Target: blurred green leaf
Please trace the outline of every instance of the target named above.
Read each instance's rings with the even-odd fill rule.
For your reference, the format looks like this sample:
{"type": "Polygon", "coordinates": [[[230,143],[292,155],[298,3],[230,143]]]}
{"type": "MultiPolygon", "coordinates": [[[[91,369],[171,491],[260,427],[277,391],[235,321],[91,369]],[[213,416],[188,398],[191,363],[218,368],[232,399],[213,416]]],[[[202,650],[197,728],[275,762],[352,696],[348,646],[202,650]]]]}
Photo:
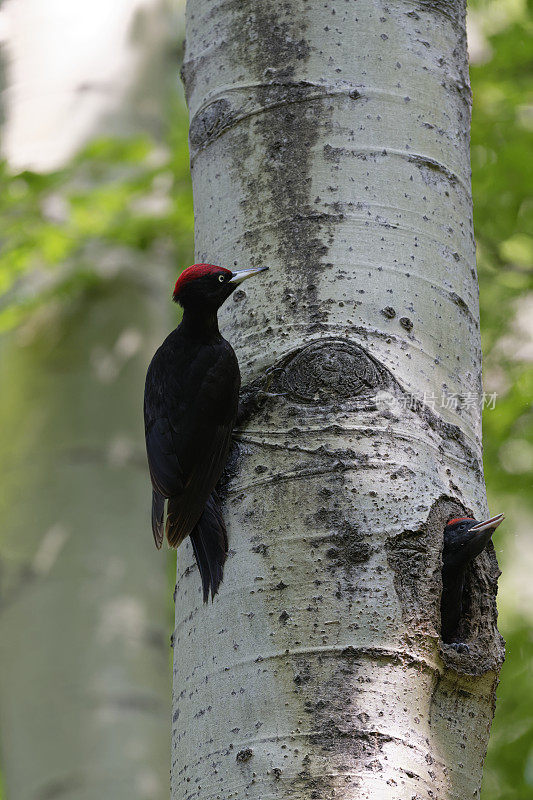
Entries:
{"type": "MultiPolygon", "coordinates": [[[[533,104],[533,27],[530,7],[525,0],[475,0],[469,6],[475,9],[477,22],[488,34],[489,60],[470,69],[474,101],[472,123],[472,174],[475,232],[478,245],[478,264],[485,389],[497,392],[496,408],[483,411],[484,465],[490,508],[513,511],[513,498],[526,505],[533,519],[533,414],[531,404],[533,393],[533,367],[528,352],[533,352],[533,322],[523,325],[527,316],[522,305],[533,290],[533,202],[531,196],[533,181],[533,140],[530,110],[533,104]]],[[[533,796],[533,703],[532,686],[533,643],[530,609],[516,607],[517,599],[500,598],[502,608],[514,603],[513,614],[502,614],[499,627],[507,641],[507,657],[501,674],[496,712],[484,773],[482,800],[531,800],[533,796]]],[[[506,564],[505,531],[498,540],[504,542],[503,570],[506,564]]]]}
{"type": "Polygon", "coordinates": [[[177,272],[191,262],[193,221],[187,142],[187,114],[183,103],[176,99],[170,106],[168,126],[168,143],[164,145],[144,137],[124,139],[99,139],[91,142],[65,169],[44,176],[26,171],[14,176],[0,162],[0,331],[19,324],[28,313],[60,295],[66,302],[123,270],[126,281],[140,278],[129,266],[138,260],[139,251],[145,254],[145,263],[160,261],[161,248],[165,249],[166,259],[175,262],[177,272]]]}

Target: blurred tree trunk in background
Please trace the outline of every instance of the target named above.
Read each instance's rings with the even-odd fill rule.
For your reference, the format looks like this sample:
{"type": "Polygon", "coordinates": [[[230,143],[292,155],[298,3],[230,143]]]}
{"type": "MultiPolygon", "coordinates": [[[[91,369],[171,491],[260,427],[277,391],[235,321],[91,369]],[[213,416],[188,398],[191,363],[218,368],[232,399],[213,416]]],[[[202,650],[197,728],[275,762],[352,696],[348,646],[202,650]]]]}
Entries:
{"type": "Polygon", "coordinates": [[[160,134],[162,129],[162,109],[169,83],[169,52],[170,46],[169,9],[165,0],[94,0],[86,6],[66,0],[48,0],[45,6],[40,0],[5,0],[0,7],[0,40],[5,46],[8,71],[5,99],[6,122],[2,138],[2,155],[17,169],[51,170],[61,167],[92,137],[98,135],[121,135],[140,130],[160,134]]]}
{"type": "Polygon", "coordinates": [[[196,798],[374,798],[398,800],[478,797],[503,648],[496,626],[495,590],[498,571],[493,549],[478,558],[469,576],[463,633],[471,651],[460,655],[440,641],[441,546],[444,524],[451,514],[487,514],[481,455],[481,361],[469,159],[470,97],[463,2],[381,5],[374,1],[310,3],[282,0],[267,4],[189,0],[184,78],[189,107],[197,260],[237,266],[270,265],[264,280],[246,285],[223,310],[222,327],[234,344],[241,364],[248,421],[238,433],[239,451],[233,466],[225,509],[231,549],[221,590],[213,604],[202,606],[200,584],[189,545],[179,552],[176,604],[172,778],[173,800],[196,798]]]}
{"type": "Polygon", "coordinates": [[[12,339],[4,342],[1,367],[2,483],[1,507],[0,706],[1,763],[7,800],[62,796],[90,800],[98,797],[162,799],[168,795],[168,584],[165,559],[153,549],[148,522],[146,476],[140,419],[143,375],[154,341],[147,342],[143,332],[153,326],[155,303],[148,304],[144,292],[120,282],[73,309],[67,319],[44,319],[30,345],[22,346],[12,339]]]}
{"type": "MultiPolygon", "coordinates": [[[[2,430],[0,524],[0,764],[6,800],[76,799],[161,800],[168,796],[169,668],[168,562],[153,546],[149,523],[150,496],[142,429],[142,394],[146,364],[167,327],[161,290],[161,262],[170,263],[153,249],[135,250],[124,233],[122,245],[94,239],[71,268],[74,281],[94,283],[98,288],[68,294],[68,286],[57,299],[42,306],[18,331],[2,337],[0,344],[0,426],[2,430]]],[[[13,166],[28,165],[44,168],[65,162],[76,146],[96,134],[138,133],[142,110],[150,106],[160,128],[164,112],[162,100],[169,73],[163,70],[169,46],[169,31],[162,4],[130,4],[130,24],[125,26],[131,58],[116,68],[122,41],[113,42],[105,19],[91,20],[91,6],[86,6],[86,46],[96,52],[69,50],[70,71],[91,84],[69,95],[63,83],[55,88],[66,95],[62,113],[29,114],[28,85],[37,91],[43,80],[39,58],[33,58],[33,76],[25,70],[26,87],[10,83],[8,152],[13,166]],[[92,86],[93,71],[105,71],[107,58],[109,65],[107,86],[92,86]],[[137,109],[139,90],[146,101],[137,109]],[[91,95],[90,114],[83,99],[91,95]],[[21,137],[14,148],[13,130],[21,137]]],[[[59,190],[45,198],[52,231],[61,243],[64,230],[97,228],[110,202],[109,184],[127,204],[129,195],[119,187],[131,168],[117,163],[93,172],[81,163],[73,181],[79,202],[73,208],[59,190]],[[102,195],[91,207],[81,207],[79,197],[91,182],[102,195]]],[[[18,16],[14,35],[25,36],[28,58],[45,48],[47,70],[57,69],[66,50],[57,40],[71,41],[57,2],[45,8],[46,24],[39,30],[38,19],[20,17],[29,4],[15,0],[3,6],[18,16]],[[30,33],[40,39],[31,53],[30,33]],[[55,27],[55,44],[44,38],[55,27]]],[[[35,253],[35,293],[45,283],[44,252],[35,253]]],[[[32,192],[42,179],[22,176],[17,189],[32,192]]],[[[120,208],[130,226],[134,209],[120,208]]],[[[79,25],[80,7],[70,5],[79,25]]],[[[67,268],[61,263],[51,276],[67,268]]]]}

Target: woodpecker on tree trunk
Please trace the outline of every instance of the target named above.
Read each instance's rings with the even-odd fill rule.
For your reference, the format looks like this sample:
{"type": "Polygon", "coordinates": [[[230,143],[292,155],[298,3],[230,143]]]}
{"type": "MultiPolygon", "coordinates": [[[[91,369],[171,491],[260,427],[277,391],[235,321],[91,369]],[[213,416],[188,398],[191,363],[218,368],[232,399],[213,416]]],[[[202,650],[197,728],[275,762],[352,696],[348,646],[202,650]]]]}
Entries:
{"type": "Polygon", "coordinates": [[[450,519],[445,527],[442,560],[441,634],[443,642],[451,644],[459,651],[468,651],[467,645],[457,640],[458,630],[463,610],[463,594],[467,567],[486,547],[496,529],[504,519],[504,515],[500,514],[487,520],[480,522],[468,517],[450,519]]]}
{"type": "Polygon", "coordinates": [[[183,321],[165,340],[154,355],[147,372],[144,399],[144,414],[147,455],[152,485],[152,528],[156,547],[161,548],[165,532],[170,546],[177,547],[189,535],[202,581],[204,603],[216,594],[223,577],[223,569],[228,550],[228,540],[215,487],[224,469],[231,445],[231,436],[237,413],[241,374],[232,346],[219,333],[217,314],[219,308],[241,282],[268,268],[264,267],[237,271],[210,264],[196,264],[184,270],[175,285],[172,299],[183,307],[183,321]]]}

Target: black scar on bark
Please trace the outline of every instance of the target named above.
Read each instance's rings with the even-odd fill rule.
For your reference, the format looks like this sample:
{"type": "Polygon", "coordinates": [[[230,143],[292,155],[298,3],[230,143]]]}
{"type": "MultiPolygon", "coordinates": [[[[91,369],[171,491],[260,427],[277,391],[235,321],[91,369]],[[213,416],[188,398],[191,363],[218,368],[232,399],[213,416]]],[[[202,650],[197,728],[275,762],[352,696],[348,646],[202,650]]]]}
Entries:
{"type": "Polygon", "coordinates": [[[399,386],[388,369],[357,343],[347,339],[328,337],[315,340],[284,355],[260,377],[243,387],[241,391],[241,403],[237,425],[242,424],[266,403],[278,400],[285,400],[301,405],[329,406],[351,401],[368,403],[373,401],[378,390],[389,389],[392,393],[399,386]]]}
{"type": "Polygon", "coordinates": [[[235,161],[240,164],[252,150],[252,142],[246,142],[247,131],[254,131],[253,153],[259,147],[263,155],[260,166],[247,176],[237,175],[237,179],[243,183],[244,199],[241,204],[245,222],[244,244],[258,261],[272,257],[272,250],[266,252],[259,230],[265,222],[274,223],[276,233],[273,249],[291,288],[282,295],[282,302],[292,317],[297,307],[299,324],[304,324],[309,334],[323,331],[330,309],[318,300],[317,277],[327,266],[328,243],[337,219],[328,215],[318,214],[311,195],[313,154],[331,117],[331,110],[324,100],[326,90],[301,79],[297,73],[310,57],[311,48],[306,38],[306,13],[284,3],[254,3],[252,12],[245,3],[238,22],[248,33],[250,47],[247,54],[257,84],[254,90],[254,115],[242,129],[242,134],[236,144],[235,161]],[[266,201],[257,205],[258,192],[266,201]]]}
{"type": "MultiPolygon", "coordinates": [[[[192,158],[196,156],[199,150],[206,147],[230,128],[237,124],[257,115],[258,108],[268,112],[273,112],[286,106],[301,103],[305,101],[309,102],[328,97],[327,90],[306,81],[299,80],[285,83],[274,82],[265,86],[260,86],[255,89],[255,103],[245,103],[241,106],[233,106],[228,98],[217,98],[207,104],[197,111],[191,121],[189,131],[189,140],[192,158]]],[[[328,220],[330,216],[323,213],[320,217],[321,221],[328,220]]],[[[303,216],[295,211],[294,219],[303,216]]],[[[319,215],[315,214],[311,214],[316,221],[319,215]]]]}
{"type": "Polygon", "coordinates": [[[289,395],[291,399],[303,404],[326,405],[333,402],[373,396],[378,389],[392,386],[391,375],[375,358],[358,345],[348,340],[330,338],[313,342],[291,354],[281,362],[274,390],[289,395]]]}
{"type": "MultiPolygon", "coordinates": [[[[466,3],[462,0],[417,0],[416,7],[422,11],[441,15],[447,18],[455,24],[460,26],[460,31],[464,26],[464,20],[466,12],[466,3]]],[[[409,12],[412,17],[416,12],[409,12]]]]}
{"type": "Polygon", "coordinates": [[[460,428],[443,420],[428,406],[405,390],[388,369],[358,343],[348,339],[324,337],[297,348],[284,355],[259,378],[243,386],[237,427],[243,426],[251,416],[268,403],[289,401],[299,405],[320,405],[336,408],[350,404],[371,409],[376,407],[376,392],[385,391],[425,422],[444,441],[452,442],[459,447],[468,466],[478,475],[482,475],[482,465],[460,428]]]}
{"type": "Polygon", "coordinates": [[[406,529],[387,541],[386,548],[388,562],[394,574],[394,585],[401,607],[403,621],[410,630],[416,633],[438,636],[440,631],[440,612],[442,535],[447,521],[450,517],[468,515],[468,511],[453,498],[442,495],[432,506],[425,522],[415,530],[406,529]],[[440,542],[439,547],[434,546],[436,542],[440,542]]]}
{"type": "Polygon", "coordinates": [[[213,101],[196,114],[191,121],[189,129],[189,141],[191,149],[191,153],[200,149],[208,144],[232,125],[236,118],[236,113],[228,99],[222,98],[213,101]]]}
{"type": "Polygon", "coordinates": [[[366,667],[366,659],[361,659],[354,648],[346,648],[341,653],[331,657],[325,653],[322,658],[322,668],[328,661],[331,665],[329,676],[318,681],[311,664],[300,663],[296,692],[302,696],[304,712],[307,716],[306,727],[309,731],[309,740],[314,746],[313,750],[304,757],[301,770],[295,777],[294,788],[301,791],[305,796],[319,800],[332,796],[330,783],[322,777],[325,768],[327,773],[345,770],[344,764],[356,761],[362,770],[370,769],[381,770],[384,747],[393,740],[390,736],[369,726],[370,718],[360,700],[359,682],[366,667]]]}

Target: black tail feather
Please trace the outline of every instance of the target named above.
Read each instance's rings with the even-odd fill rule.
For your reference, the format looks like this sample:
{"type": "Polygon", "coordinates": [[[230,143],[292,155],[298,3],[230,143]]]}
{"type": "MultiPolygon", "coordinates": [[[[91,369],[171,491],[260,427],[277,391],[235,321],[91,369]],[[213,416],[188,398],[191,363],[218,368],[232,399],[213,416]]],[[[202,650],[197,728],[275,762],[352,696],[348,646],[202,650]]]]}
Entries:
{"type": "Polygon", "coordinates": [[[164,515],[165,499],[157,490],[153,489],[152,494],[152,529],[155,543],[157,548],[160,549],[162,545],[164,534],[164,515]]]}
{"type": "Polygon", "coordinates": [[[197,565],[201,576],[203,592],[203,599],[204,603],[207,603],[209,597],[210,581],[210,575],[209,564],[202,543],[201,537],[198,536],[195,529],[190,536],[191,541],[197,565]]]}
{"type": "Polygon", "coordinates": [[[208,601],[210,590],[212,600],[218,591],[223,578],[223,568],[228,554],[228,540],[225,526],[220,509],[218,497],[214,491],[209,498],[203,513],[190,535],[194,553],[202,581],[204,602],[208,601]]]}

